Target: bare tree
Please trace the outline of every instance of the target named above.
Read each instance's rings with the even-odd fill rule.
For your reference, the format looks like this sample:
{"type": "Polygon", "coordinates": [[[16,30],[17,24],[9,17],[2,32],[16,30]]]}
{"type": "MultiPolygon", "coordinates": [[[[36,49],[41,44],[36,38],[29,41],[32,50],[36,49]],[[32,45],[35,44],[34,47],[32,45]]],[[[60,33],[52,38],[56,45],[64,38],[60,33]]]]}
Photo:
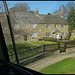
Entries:
{"type": "Polygon", "coordinates": [[[51,14],[55,15],[58,15],[58,10],[56,10],[51,14]]]}
{"type": "Polygon", "coordinates": [[[15,7],[10,8],[10,11],[15,12],[26,12],[30,11],[30,9],[27,3],[18,3],[13,6],[15,7]]]}

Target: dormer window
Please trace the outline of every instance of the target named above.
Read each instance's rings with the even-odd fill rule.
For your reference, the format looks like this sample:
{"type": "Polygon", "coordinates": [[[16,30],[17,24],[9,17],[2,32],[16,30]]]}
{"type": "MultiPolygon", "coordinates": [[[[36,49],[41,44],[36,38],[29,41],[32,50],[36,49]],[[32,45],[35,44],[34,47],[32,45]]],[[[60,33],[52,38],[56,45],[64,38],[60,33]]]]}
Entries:
{"type": "Polygon", "coordinates": [[[14,27],[15,29],[19,29],[19,24],[15,24],[14,27]]]}
{"type": "Polygon", "coordinates": [[[33,29],[37,27],[37,24],[33,24],[32,27],[33,25],[33,29]]]}

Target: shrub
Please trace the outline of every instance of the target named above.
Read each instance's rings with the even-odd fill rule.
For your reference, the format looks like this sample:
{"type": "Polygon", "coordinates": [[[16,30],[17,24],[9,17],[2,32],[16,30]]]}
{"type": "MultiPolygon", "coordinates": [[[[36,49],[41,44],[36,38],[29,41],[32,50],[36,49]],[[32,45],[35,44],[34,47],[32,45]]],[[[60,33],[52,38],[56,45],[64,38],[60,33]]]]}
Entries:
{"type": "Polygon", "coordinates": [[[71,40],[75,40],[75,36],[71,36],[70,39],[71,40]]]}
{"type": "Polygon", "coordinates": [[[48,41],[57,42],[57,39],[55,38],[47,37],[42,38],[45,40],[43,41],[48,41]]]}

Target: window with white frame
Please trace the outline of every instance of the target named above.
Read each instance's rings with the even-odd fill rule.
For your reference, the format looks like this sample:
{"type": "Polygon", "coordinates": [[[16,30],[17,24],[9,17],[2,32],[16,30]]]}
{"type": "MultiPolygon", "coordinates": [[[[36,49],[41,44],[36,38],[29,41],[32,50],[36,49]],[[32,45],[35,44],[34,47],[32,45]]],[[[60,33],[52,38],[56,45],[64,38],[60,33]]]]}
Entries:
{"type": "Polygon", "coordinates": [[[64,25],[61,25],[61,28],[64,28],[64,25]]]}
{"type": "Polygon", "coordinates": [[[62,36],[64,36],[64,32],[62,32],[62,36]]]}
{"type": "Polygon", "coordinates": [[[50,27],[51,26],[46,24],[46,28],[48,28],[49,30],[50,27]]]}
{"type": "Polygon", "coordinates": [[[33,29],[37,27],[37,24],[34,24],[32,25],[33,29]]]}
{"type": "Polygon", "coordinates": [[[55,23],[55,27],[56,29],[56,25],[55,23]]]}
{"type": "Polygon", "coordinates": [[[16,34],[15,33],[14,38],[17,38],[18,36],[18,34],[16,34]]]}
{"type": "Polygon", "coordinates": [[[50,33],[46,33],[46,36],[50,36],[50,33]]]}
{"type": "Polygon", "coordinates": [[[15,24],[14,27],[15,29],[19,29],[19,24],[15,24]]]}
{"type": "Polygon", "coordinates": [[[27,25],[25,23],[25,29],[27,29],[27,25]]]}
{"type": "Polygon", "coordinates": [[[32,33],[32,38],[36,38],[37,37],[37,33],[32,33]]]}

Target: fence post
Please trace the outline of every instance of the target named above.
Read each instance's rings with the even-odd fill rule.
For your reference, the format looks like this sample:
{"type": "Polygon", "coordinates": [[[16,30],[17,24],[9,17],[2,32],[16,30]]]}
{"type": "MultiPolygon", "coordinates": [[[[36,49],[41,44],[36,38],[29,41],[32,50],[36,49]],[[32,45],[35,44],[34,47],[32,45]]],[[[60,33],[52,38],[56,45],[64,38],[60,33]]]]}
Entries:
{"type": "Polygon", "coordinates": [[[60,42],[58,42],[58,51],[59,49],[61,54],[60,46],[60,42]]]}
{"type": "Polygon", "coordinates": [[[43,52],[45,52],[45,45],[43,45],[43,52]]]}
{"type": "Polygon", "coordinates": [[[60,50],[60,42],[58,42],[58,50],[60,50]]]}
{"type": "Polygon", "coordinates": [[[64,52],[66,52],[67,44],[65,41],[64,48],[64,52]]]}

